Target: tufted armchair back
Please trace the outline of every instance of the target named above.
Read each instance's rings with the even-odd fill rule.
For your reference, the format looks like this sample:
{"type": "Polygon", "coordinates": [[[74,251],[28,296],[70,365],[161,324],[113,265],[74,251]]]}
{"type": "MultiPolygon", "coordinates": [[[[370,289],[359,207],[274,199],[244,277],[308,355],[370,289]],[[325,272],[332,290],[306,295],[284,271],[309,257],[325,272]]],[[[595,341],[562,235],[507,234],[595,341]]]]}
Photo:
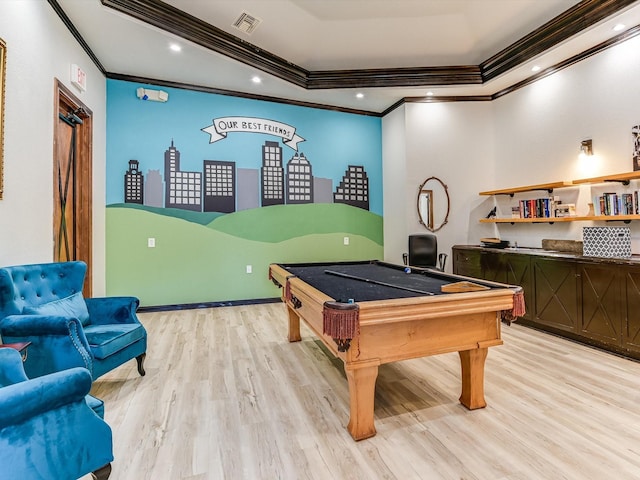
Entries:
{"type": "Polygon", "coordinates": [[[135,296],[121,296],[94,298],[84,298],[82,292],[86,271],[86,264],[81,261],[71,261],[0,268],[0,343],[31,342],[24,368],[30,379],[77,366],[87,368],[95,379],[131,359],[137,359],[139,375],[145,375],[143,362],[146,355],[147,337],[146,331],[135,314],[140,302],[135,296]]]}
{"type": "Polygon", "coordinates": [[[17,315],[22,314],[25,306],[35,307],[70,296],[82,290],[87,267],[85,263],[81,261],[15,266],[0,268],[0,319],[10,315],[17,315]]]}

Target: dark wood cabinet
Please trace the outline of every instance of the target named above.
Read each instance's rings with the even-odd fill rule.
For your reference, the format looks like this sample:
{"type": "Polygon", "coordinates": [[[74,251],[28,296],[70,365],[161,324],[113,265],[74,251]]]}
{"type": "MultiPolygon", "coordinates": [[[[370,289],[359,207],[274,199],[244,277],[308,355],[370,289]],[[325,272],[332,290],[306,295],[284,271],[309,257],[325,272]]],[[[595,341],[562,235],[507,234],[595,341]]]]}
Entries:
{"type": "Polygon", "coordinates": [[[482,278],[480,263],[480,256],[478,252],[471,250],[460,248],[456,249],[455,246],[452,253],[453,259],[453,272],[461,275],[478,278],[482,278]]]}
{"type": "Polygon", "coordinates": [[[578,329],[579,301],[576,268],[575,264],[556,259],[531,258],[531,266],[533,273],[533,285],[531,298],[533,299],[533,309],[535,313],[534,322],[545,325],[564,331],[576,333],[578,329]]]}
{"type": "Polygon", "coordinates": [[[580,334],[597,340],[622,346],[622,331],[624,320],[622,313],[623,308],[622,299],[622,278],[619,270],[610,266],[579,263],[578,267],[580,278],[580,291],[582,299],[582,310],[580,326],[580,334]]]}
{"type": "Polygon", "coordinates": [[[624,282],[623,281],[624,289],[624,323],[622,333],[622,340],[624,348],[635,351],[640,351],[640,266],[633,268],[627,268],[623,270],[624,282]]]}
{"type": "MultiPolygon", "coordinates": [[[[504,258],[505,273],[504,282],[511,285],[519,285],[523,288],[525,297],[525,305],[530,304],[534,290],[533,283],[531,261],[527,256],[513,255],[505,255],[504,258]]],[[[535,311],[528,307],[525,314],[522,318],[526,320],[533,320],[535,311]]]]}
{"type": "Polygon", "coordinates": [[[524,324],[561,335],[640,360],[640,262],[590,258],[577,255],[546,254],[541,250],[531,254],[531,250],[503,250],[472,246],[453,246],[453,271],[457,274],[522,286],[524,291],[527,314],[519,321],[524,324]]]}

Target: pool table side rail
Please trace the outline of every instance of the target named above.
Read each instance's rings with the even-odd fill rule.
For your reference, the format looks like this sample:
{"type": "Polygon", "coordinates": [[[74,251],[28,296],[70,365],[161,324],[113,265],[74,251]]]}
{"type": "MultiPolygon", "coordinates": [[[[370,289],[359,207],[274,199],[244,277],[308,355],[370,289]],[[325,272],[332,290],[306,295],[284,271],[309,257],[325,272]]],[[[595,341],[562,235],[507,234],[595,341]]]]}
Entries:
{"type": "Polygon", "coordinates": [[[333,339],[323,333],[322,311],[324,302],[334,300],[277,265],[272,265],[271,277],[282,286],[282,298],[289,310],[289,315],[298,315],[333,354],[347,363],[375,357],[382,363],[443,353],[502,345],[499,312],[513,307],[513,291],[507,288],[468,293],[364,302],[360,302],[360,334],[352,340],[351,347],[347,352],[339,352],[333,339]],[[290,293],[299,305],[285,298],[285,286],[288,281],[290,293]],[[461,336],[450,336],[456,330],[466,332],[461,336]],[[471,315],[477,318],[472,322],[466,323],[471,315]],[[418,335],[425,338],[416,342],[418,335]],[[476,320],[480,317],[484,319],[480,322],[476,320]]]}
{"type": "MultiPolygon", "coordinates": [[[[490,290],[464,293],[450,293],[441,295],[358,302],[360,309],[360,325],[363,326],[369,323],[403,321],[414,319],[436,318],[450,315],[452,302],[460,302],[456,312],[463,314],[470,314],[492,310],[509,310],[513,308],[513,301],[514,291],[506,286],[503,288],[494,288],[490,290]],[[388,309],[398,312],[398,315],[390,315],[388,309]],[[425,311],[425,304],[429,304],[429,310],[425,311]]],[[[284,300],[287,282],[291,290],[300,290],[309,291],[311,296],[317,299],[324,298],[323,302],[336,300],[314,288],[279,265],[273,263],[270,267],[270,277],[282,286],[282,295],[284,300]]]]}

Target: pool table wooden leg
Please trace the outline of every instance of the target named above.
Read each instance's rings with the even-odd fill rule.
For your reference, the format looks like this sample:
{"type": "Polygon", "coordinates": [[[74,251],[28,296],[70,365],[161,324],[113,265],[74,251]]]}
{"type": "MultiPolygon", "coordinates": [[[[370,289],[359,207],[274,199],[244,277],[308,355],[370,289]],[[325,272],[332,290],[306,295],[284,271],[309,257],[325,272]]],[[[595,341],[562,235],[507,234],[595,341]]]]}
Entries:
{"type": "Polygon", "coordinates": [[[374,406],[375,386],[378,373],[378,368],[379,362],[364,362],[357,364],[345,364],[345,371],[348,381],[350,401],[350,418],[347,428],[349,432],[356,441],[365,439],[374,436],[376,433],[374,422],[374,406]]]}
{"type": "Polygon", "coordinates": [[[458,351],[461,363],[462,392],[459,401],[466,407],[471,410],[486,407],[486,402],[484,396],[484,366],[488,351],[488,348],[478,348],[472,350],[458,351]]]}
{"type": "Polygon", "coordinates": [[[289,323],[289,327],[288,338],[289,342],[301,341],[300,324],[300,318],[294,310],[289,307],[288,306],[289,323]]]}

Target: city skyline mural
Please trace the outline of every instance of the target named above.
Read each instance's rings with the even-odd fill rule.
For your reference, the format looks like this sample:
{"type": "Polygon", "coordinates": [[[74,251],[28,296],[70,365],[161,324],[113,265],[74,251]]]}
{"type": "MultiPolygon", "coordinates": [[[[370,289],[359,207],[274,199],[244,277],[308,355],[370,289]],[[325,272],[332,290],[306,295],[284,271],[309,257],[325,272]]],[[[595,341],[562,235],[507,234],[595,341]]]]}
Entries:
{"type": "Polygon", "coordinates": [[[381,118],[168,87],[168,102],[141,102],[135,94],[137,88],[154,88],[140,83],[109,79],[107,85],[106,271],[108,295],[137,295],[143,306],[206,303],[278,297],[279,292],[267,277],[269,263],[383,259],[381,118]]]}
{"type": "Polygon", "coordinates": [[[133,203],[155,207],[176,208],[194,211],[229,213],[245,209],[274,205],[316,203],[342,203],[367,210],[369,209],[369,188],[367,175],[363,166],[349,165],[335,191],[333,191],[332,180],[313,176],[311,163],[302,152],[296,152],[283,166],[282,149],[278,142],[266,141],[262,148],[262,163],[259,170],[261,182],[257,184],[258,169],[243,169],[237,175],[235,161],[203,160],[203,171],[182,171],[180,167],[180,152],[172,140],[164,155],[164,172],[148,170],[149,178],[146,182],[138,160],[130,159],[124,177],[124,203],[133,203]],[[242,206],[237,209],[236,200],[242,193],[247,196],[237,203],[242,206]]]}

